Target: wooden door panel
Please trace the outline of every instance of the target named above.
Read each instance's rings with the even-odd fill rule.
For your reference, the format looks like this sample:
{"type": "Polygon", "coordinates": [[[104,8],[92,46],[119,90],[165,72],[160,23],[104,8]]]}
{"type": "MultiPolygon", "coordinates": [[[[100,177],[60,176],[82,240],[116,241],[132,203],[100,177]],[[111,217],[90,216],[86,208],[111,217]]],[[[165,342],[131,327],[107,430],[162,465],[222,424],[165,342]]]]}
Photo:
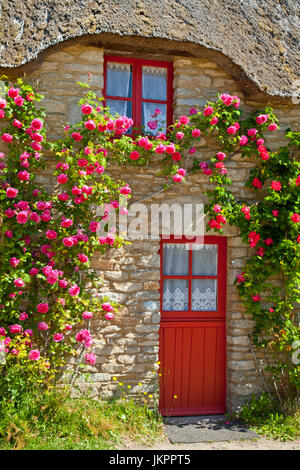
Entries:
{"type": "Polygon", "coordinates": [[[225,413],[225,326],[224,321],[213,324],[206,322],[198,322],[191,325],[177,322],[163,322],[160,329],[160,364],[161,382],[160,387],[161,391],[160,408],[161,413],[166,416],[225,413]]]}

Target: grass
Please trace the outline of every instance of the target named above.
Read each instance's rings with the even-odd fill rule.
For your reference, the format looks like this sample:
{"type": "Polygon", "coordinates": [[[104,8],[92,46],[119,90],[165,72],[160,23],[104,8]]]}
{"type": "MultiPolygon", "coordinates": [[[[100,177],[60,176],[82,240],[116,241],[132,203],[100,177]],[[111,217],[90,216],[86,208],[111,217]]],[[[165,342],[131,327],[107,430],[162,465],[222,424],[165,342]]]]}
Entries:
{"type": "Polygon", "coordinates": [[[114,449],[125,439],[139,441],[144,444],[150,444],[163,435],[162,420],[159,414],[149,408],[146,402],[138,403],[131,398],[98,401],[91,398],[82,397],[74,399],[63,397],[61,393],[52,394],[42,399],[24,397],[23,403],[19,403],[17,407],[11,403],[7,402],[5,407],[0,408],[0,450],[22,449],[27,450],[107,450],[114,449]]]}
{"type": "Polygon", "coordinates": [[[294,405],[289,407],[289,411],[283,413],[280,408],[279,404],[273,396],[266,393],[264,393],[259,397],[253,396],[249,402],[245,405],[237,417],[239,419],[247,425],[258,434],[267,438],[278,439],[282,441],[294,440],[300,437],[300,409],[294,405]]]}

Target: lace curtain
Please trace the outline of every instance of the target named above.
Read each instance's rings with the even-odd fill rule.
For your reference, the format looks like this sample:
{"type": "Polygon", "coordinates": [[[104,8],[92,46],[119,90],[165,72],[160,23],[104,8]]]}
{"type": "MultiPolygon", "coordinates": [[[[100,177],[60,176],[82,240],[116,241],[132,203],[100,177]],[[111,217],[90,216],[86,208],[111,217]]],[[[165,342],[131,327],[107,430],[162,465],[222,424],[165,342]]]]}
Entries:
{"type": "Polygon", "coordinates": [[[107,81],[106,92],[108,96],[128,97],[132,97],[132,66],[128,64],[108,62],[107,65],[107,81]]]}
{"type": "MultiPolygon", "coordinates": [[[[193,279],[191,285],[191,311],[217,311],[217,279],[193,279]]],[[[189,284],[187,279],[164,279],[163,284],[163,311],[187,311],[189,308],[189,284]]],[[[163,275],[167,275],[188,276],[189,272],[189,254],[188,245],[182,244],[164,244],[163,261],[163,275]]],[[[217,276],[217,259],[218,249],[217,245],[193,245],[192,256],[192,274],[204,276],[217,276]]]]}

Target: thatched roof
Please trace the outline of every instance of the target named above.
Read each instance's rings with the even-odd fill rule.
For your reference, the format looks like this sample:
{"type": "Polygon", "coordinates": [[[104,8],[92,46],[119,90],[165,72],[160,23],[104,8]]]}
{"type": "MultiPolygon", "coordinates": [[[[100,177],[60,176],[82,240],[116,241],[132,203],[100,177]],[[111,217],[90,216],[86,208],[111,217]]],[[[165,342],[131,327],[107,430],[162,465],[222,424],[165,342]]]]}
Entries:
{"type": "Polygon", "coordinates": [[[3,0],[0,4],[1,13],[0,30],[0,67],[15,68],[36,58],[40,52],[52,46],[67,40],[88,35],[114,34],[118,36],[127,37],[161,38],[178,43],[197,44],[221,53],[242,69],[245,74],[261,89],[272,95],[289,96],[293,95],[299,69],[299,38],[300,24],[296,0],[108,0],[3,0]]]}

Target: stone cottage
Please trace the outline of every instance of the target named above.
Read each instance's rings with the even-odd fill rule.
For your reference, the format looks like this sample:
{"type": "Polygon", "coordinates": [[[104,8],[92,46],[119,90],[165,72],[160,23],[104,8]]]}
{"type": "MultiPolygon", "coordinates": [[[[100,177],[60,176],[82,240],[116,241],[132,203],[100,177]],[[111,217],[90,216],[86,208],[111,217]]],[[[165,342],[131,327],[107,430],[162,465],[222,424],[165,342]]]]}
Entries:
{"type": "MultiPolygon", "coordinates": [[[[2,2],[0,65],[1,73],[11,78],[25,75],[45,97],[43,104],[48,111],[47,132],[54,138],[59,137],[66,122],[75,123],[77,116],[77,102],[84,92],[75,82],[86,81],[91,73],[90,85],[115,111],[133,117],[137,126],[146,124],[157,106],[168,123],[175,117],[189,112],[190,107],[200,107],[221,92],[240,96],[243,110],[250,111],[271,104],[280,121],[281,131],[268,137],[268,147],[274,149],[282,142],[285,129],[296,125],[300,114],[298,103],[300,84],[297,74],[299,67],[298,43],[299,19],[293,0],[225,0],[140,0],[82,0],[78,1],[16,0],[2,2]]],[[[207,232],[198,251],[184,239],[178,242],[175,227],[168,239],[161,239],[161,224],[157,236],[139,239],[119,250],[111,250],[107,256],[94,259],[94,265],[103,281],[101,291],[124,305],[120,315],[110,323],[98,321],[92,325],[97,361],[90,369],[93,395],[109,396],[115,388],[114,377],[138,390],[138,382],[148,391],[152,391],[159,358],[164,379],[160,392],[160,409],[163,414],[184,415],[219,414],[236,409],[252,394],[262,391],[263,385],[248,339],[253,322],[244,312],[233,281],[243,266],[249,252],[234,229],[227,227],[222,237],[207,232]]],[[[122,179],[132,187],[132,202],[142,202],[149,208],[155,204],[195,204],[204,202],[202,194],[208,187],[207,178],[198,173],[188,177],[186,183],[163,191],[164,179],[157,175],[157,168],[151,163],[147,169],[128,166],[122,169],[122,179]]],[[[236,155],[228,165],[233,183],[233,193],[252,201],[255,193],[244,188],[244,182],[254,163],[236,155]]],[[[197,150],[200,159],[206,160],[215,150],[211,143],[202,139],[197,150]]],[[[109,172],[119,176],[120,168],[110,167],[109,172]]],[[[48,183],[47,174],[40,177],[42,182],[48,183]]]]}

